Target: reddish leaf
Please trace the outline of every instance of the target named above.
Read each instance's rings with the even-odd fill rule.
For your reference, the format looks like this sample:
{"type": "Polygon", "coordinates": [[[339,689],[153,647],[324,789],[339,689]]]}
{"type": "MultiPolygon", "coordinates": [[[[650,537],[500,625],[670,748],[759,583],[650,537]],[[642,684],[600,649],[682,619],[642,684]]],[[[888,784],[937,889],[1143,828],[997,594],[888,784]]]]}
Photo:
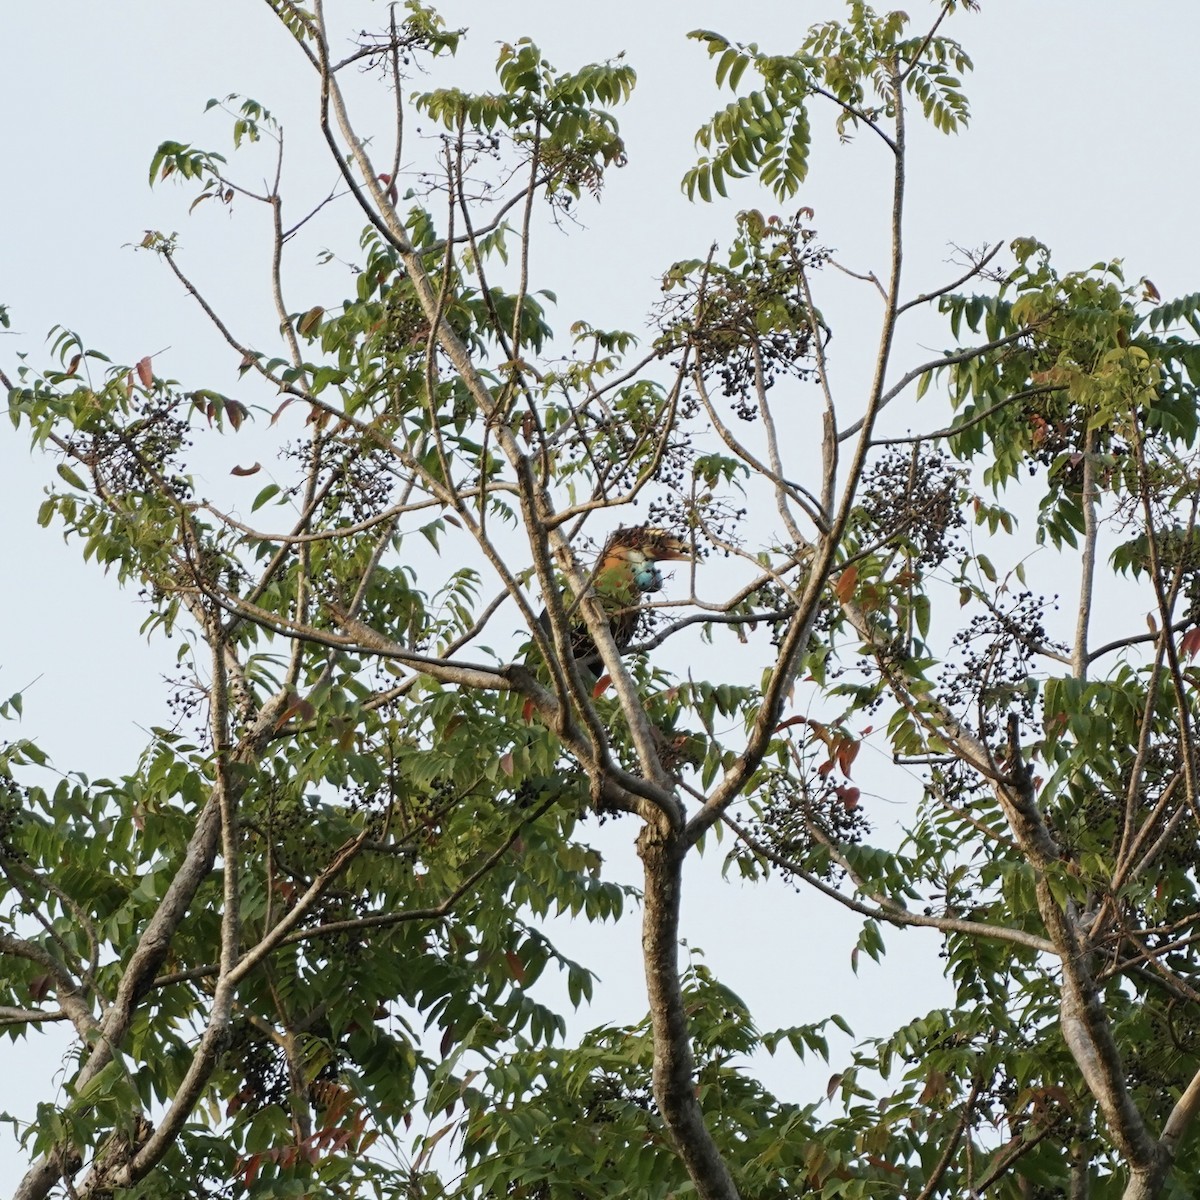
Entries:
{"type": "Polygon", "coordinates": [[[279,406],[272,416],[270,424],[273,425],[287,408],[294,402],[294,397],[289,397],[279,406]]]}
{"type": "Polygon", "coordinates": [[[837,748],[837,761],[839,769],[848,779],[851,775],[851,768],[858,754],[861,743],[853,738],[845,737],[837,748]]]}
{"type": "Polygon", "coordinates": [[[845,604],[851,599],[854,593],[858,575],[858,568],[852,565],[844,570],[839,576],[834,585],[834,592],[839,602],[845,604]]]}
{"type": "Polygon", "coordinates": [[[517,984],[523,987],[525,982],[526,973],[524,964],[516,953],[517,952],[511,950],[506,953],[505,957],[511,974],[517,984]]]}
{"type": "Polygon", "coordinates": [[[305,720],[311,720],[315,715],[316,710],[311,702],[293,693],[288,706],[282,713],[276,723],[276,730],[281,729],[293,715],[298,715],[305,720]]]}
{"type": "Polygon", "coordinates": [[[230,473],[235,476],[250,476],[256,473],[262,469],[260,463],[256,462],[253,466],[249,467],[236,466],[232,468],[230,473]]]}
{"type": "Polygon", "coordinates": [[[29,993],[32,1000],[38,1004],[45,999],[49,992],[52,979],[49,973],[35,976],[30,982],[29,993]]]}
{"type": "Polygon", "coordinates": [[[246,406],[240,402],[235,400],[228,400],[225,404],[225,409],[227,417],[234,430],[237,431],[248,415],[248,410],[246,406]]]}
{"type": "Polygon", "coordinates": [[[858,808],[861,792],[859,788],[851,786],[839,786],[834,789],[835,793],[848,812],[854,811],[858,808]]]}
{"type": "Polygon", "coordinates": [[[1187,632],[1180,640],[1179,649],[1186,658],[1194,658],[1200,650],[1200,625],[1187,632]]]}
{"type": "Polygon", "coordinates": [[[83,357],[82,353],[77,353],[70,361],[68,365],[67,372],[68,375],[74,375],[78,369],[83,357]]]}
{"type": "Polygon", "coordinates": [[[506,775],[513,776],[514,768],[513,756],[511,752],[506,752],[500,759],[499,765],[506,775]]]}
{"type": "Polygon", "coordinates": [[[888,1162],[877,1155],[867,1153],[866,1157],[867,1161],[878,1168],[885,1170],[894,1174],[901,1174],[904,1172],[900,1168],[888,1162]]]}
{"type": "Polygon", "coordinates": [[[843,1077],[842,1073],[835,1073],[829,1080],[827,1084],[826,1091],[827,1098],[831,1099],[841,1084],[843,1077]]]}
{"type": "Polygon", "coordinates": [[[153,386],[153,375],[150,355],[139,360],[135,367],[139,379],[145,389],[153,386]]]}
{"type": "Polygon", "coordinates": [[[600,697],[608,689],[612,682],[611,678],[608,674],[604,674],[599,679],[594,686],[592,692],[593,697],[600,697]]]}
{"type": "Polygon", "coordinates": [[[534,710],[534,700],[527,698],[524,703],[522,711],[522,718],[525,723],[531,723],[534,710]]]}

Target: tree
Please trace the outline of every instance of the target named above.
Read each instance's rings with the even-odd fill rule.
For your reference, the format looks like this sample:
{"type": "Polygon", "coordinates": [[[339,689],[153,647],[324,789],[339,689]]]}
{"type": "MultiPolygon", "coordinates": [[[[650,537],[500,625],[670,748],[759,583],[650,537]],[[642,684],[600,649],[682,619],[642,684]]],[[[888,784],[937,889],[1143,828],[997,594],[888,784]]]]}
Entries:
{"type": "Polygon", "coordinates": [[[4,375],[13,421],[56,461],[60,483],[40,511],[147,602],[147,631],[181,640],[176,710],[126,777],[42,785],[45,755],[20,738],[3,752],[3,1020],[14,1032],[70,1021],[79,1051],[64,1104],[42,1106],[20,1194],[301,1194],[749,1196],[1182,1195],[1199,1164],[1190,1130],[1200,1098],[1194,969],[1196,487],[1194,453],[1200,295],[1163,303],[1147,279],[1128,286],[1117,263],[1065,271],[1030,237],[981,248],[940,289],[910,296],[902,278],[908,121],[954,132],[969,116],[959,78],[971,61],[942,27],[969,5],[946,0],[928,29],[857,3],[783,55],[696,32],[733,99],[701,128],[686,191],[701,200],[758,181],[724,249],[668,265],[651,340],[574,322],[569,349],[554,338],[528,255],[546,207],[561,219],[624,159],[615,115],[636,81],[623,60],[560,72],[528,40],[501,47],[493,93],[434,87],[406,99],[405,71],[454,52],[460,36],[420,3],[336,62],[322,8],[268,0],[320,93],[320,124],[344,187],[331,211],[367,222],[353,297],[291,312],[281,268],[298,226],[284,221],[281,128],[257,101],[227,98],[235,146],[274,145],[281,167],[256,191],[215,152],[167,141],[153,157],[150,180],[183,179],[202,201],[268,211],[281,353],[244,341],[208,300],[172,236],[145,236],[237,356],[247,400],[161,377],[151,357],[116,365],[68,329],[55,332],[52,366],[4,375]],[[835,1116],[776,1099],[738,1063],[759,1048],[824,1053],[824,1025],[759,1032],[739,999],[701,966],[679,967],[683,864],[722,828],[733,838],[729,864],[751,878],[773,873],[864,915],[860,950],[879,955],[882,925],[940,930],[957,1002],[860,1049],[834,1084],[835,1116]],[[857,404],[835,393],[819,283],[832,260],[808,210],[762,212],[795,203],[820,115],[892,164],[888,270],[863,282],[882,300],[872,384],[857,404]],[[621,917],[625,900],[585,838],[594,819],[621,820],[637,843],[648,1018],[636,1028],[596,1030],[574,1049],[555,1043],[563,1021],[525,990],[553,962],[582,1001],[592,982],[530,923],[555,906],[596,919],[621,917]],[[730,560],[725,594],[691,569],[686,592],[600,586],[596,553],[618,525],[730,560]],[[903,845],[874,847],[851,773],[872,726],[924,778],[903,845]],[[253,476],[240,448],[260,421],[279,461],[245,517],[197,488],[200,460],[253,476]],[[341,80],[360,66],[376,67],[395,95],[395,142],[387,159],[353,121],[341,80]],[[757,664],[753,679],[672,674],[655,650],[695,638],[735,644],[757,664]],[[1127,576],[1153,607],[1152,625],[1095,645],[1092,604],[1109,577],[1127,576]],[[928,307],[945,315],[952,348],[903,373],[892,364],[898,322],[928,307]],[[1025,563],[1038,544],[1079,570],[1066,642],[1025,563]],[[421,185],[399,196],[414,112],[439,129],[421,185]],[[881,416],[914,395],[923,432],[885,436],[881,416]],[[459,1177],[442,1178],[434,1152],[457,1137],[459,1177]],[[822,430],[814,460],[791,413],[822,430]],[[412,1120],[445,1112],[438,1129],[409,1138],[412,1120]],[[1019,515],[997,501],[1020,478],[1019,515]]]}

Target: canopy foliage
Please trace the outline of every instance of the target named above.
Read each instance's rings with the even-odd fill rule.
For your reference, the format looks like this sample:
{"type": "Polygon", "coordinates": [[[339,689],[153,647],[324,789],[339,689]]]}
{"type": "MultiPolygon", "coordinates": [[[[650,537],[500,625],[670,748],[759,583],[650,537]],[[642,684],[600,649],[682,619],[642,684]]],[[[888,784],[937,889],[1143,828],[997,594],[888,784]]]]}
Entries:
{"type": "MultiPolygon", "coordinates": [[[[152,156],[150,182],[181,181],[200,202],[268,212],[279,345],[251,343],[220,315],[175,234],[144,238],[220,333],[243,381],[237,394],[165,376],[157,358],[115,362],[71,330],[53,331],[48,362],[3,374],[13,424],[57,469],[39,516],[145,601],[147,635],[177,638],[182,676],[142,757],[119,780],[55,774],[37,744],[15,735],[0,751],[0,1020],[16,1036],[68,1021],[77,1039],[66,1087],[20,1135],[31,1164],[18,1195],[269,1196],[1184,1196],[1200,1168],[1192,1127],[1200,1095],[1196,975],[1196,423],[1200,293],[1167,302],[1112,261],[1066,270],[1032,237],[980,248],[942,288],[911,295],[901,273],[909,122],[953,133],[967,125],[966,53],[946,32],[971,4],[946,0],[928,27],[856,2],[783,53],[696,32],[731,100],[698,130],[688,196],[746,195],[747,209],[691,260],[662,263],[662,303],[638,332],[598,329],[538,288],[529,247],[606,185],[627,156],[616,113],[634,94],[636,70],[623,60],[559,70],[527,39],[500,47],[494,91],[435,86],[461,35],[417,0],[336,62],[322,6],[268,0],[315,91],[341,194],[309,215],[365,224],[350,296],[292,311],[281,268],[299,225],[285,222],[282,127],[258,101],[225,98],[234,151],[274,146],[281,169],[256,188],[218,151],[169,140],[152,156]],[[719,828],[730,870],[753,881],[771,875],[862,914],[861,953],[879,957],[885,926],[939,930],[955,1003],[857,1048],[819,1102],[776,1097],[754,1076],[758,1052],[828,1057],[827,1022],[764,1032],[729,985],[677,952],[683,864],[719,828]],[[798,196],[819,127],[888,162],[890,260],[862,283],[879,300],[873,378],[865,395],[838,390],[834,336],[819,303],[832,255],[798,196]],[[552,911],[630,925],[640,904],[648,1017],[565,1043],[563,1017],[530,991],[545,970],[561,971],[574,1004],[590,999],[595,976],[556,949],[538,922],[552,911]],[[594,557],[614,528],[646,525],[684,540],[691,560],[641,602],[634,645],[618,645],[595,583],[594,557]],[[876,844],[854,772],[866,737],[917,772],[894,781],[908,817],[902,842],[876,844]],[[358,127],[340,82],[365,64],[393,91],[394,132],[358,127]],[[637,897],[611,878],[588,835],[599,819],[628,828],[645,872],[637,897]],[[894,365],[897,330],[915,309],[942,314],[946,351],[907,371],[894,365]],[[1092,609],[1114,588],[1133,596],[1119,634],[1098,645],[1092,609]],[[225,472],[267,480],[247,508],[200,484],[225,472]],[[893,405],[922,432],[884,433],[893,405]],[[582,636],[602,670],[576,660],[582,636]],[[437,129],[418,142],[415,114],[437,129]]],[[[761,912],[763,944],[786,943],[777,913],[761,912]]]]}

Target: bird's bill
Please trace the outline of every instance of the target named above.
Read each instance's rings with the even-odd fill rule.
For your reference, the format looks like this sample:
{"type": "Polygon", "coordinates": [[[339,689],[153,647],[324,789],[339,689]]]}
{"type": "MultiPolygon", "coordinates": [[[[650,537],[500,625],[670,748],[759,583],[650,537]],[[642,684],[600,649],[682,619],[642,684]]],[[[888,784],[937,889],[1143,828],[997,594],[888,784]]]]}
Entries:
{"type": "Polygon", "coordinates": [[[681,540],[672,536],[665,536],[654,547],[653,558],[657,561],[690,561],[693,556],[690,546],[681,540]]]}

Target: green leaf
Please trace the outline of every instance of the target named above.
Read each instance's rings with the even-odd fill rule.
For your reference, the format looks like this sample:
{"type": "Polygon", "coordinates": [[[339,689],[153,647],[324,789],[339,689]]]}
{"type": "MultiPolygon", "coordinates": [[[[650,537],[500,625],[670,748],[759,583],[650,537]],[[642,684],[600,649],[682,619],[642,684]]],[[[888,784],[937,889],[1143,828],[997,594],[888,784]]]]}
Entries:
{"type": "Polygon", "coordinates": [[[56,468],[57,474],[71,486],[79,490],[84,491],[88,490],[86,483],[82,479],[71,467],[64,463],[59,463],[56,468]]]}
{"type": "Polygon", "coordinates": [[[278,484],[272,483],[262,488],[256,496],[251,507],[251,512],[256,511],[271,499],[280,493],[281,489],[278,484]]]}

